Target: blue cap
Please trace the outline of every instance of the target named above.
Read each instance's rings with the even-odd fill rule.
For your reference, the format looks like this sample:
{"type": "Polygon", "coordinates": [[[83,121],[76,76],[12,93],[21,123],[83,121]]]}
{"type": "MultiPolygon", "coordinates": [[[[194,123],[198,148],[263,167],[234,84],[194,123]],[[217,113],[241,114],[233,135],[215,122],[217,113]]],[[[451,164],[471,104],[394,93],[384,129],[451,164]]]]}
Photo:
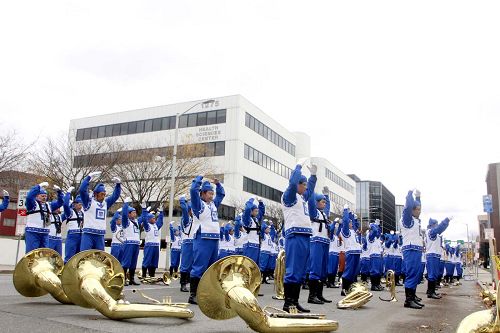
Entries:
{"type": "Polygon", "coordinates": [[[95,187],[93,191],[95,193],[97,193],[106,192],[105,187],[103,183],[98,183],[95,187]]]}
{"type": "Polygon", "coordinates": [[[137,210],[134,209],[136,208],[134,208],[130,206],[128,208],[128,213],[130,213],[137,210]]]}
{"type": "Polygon", "coordinates": [[[427,228],[429,229],[438,223],[438,221],[434,219],[430,218],[428,224],[427,228]]]}
{"type": "Polygon", "coordinates": [[[205,183],[204,181],[201,188],[201,192],[209,191],[213,191],[213,188],[210,182],[209,181],[205,181],[205,183]]]}
{"type": "Polygon", "coordinates": [[[48,194],[46,190],[47,189],[41,188],[40,189],[39,195],[40,194],[48,194]]]}
{"type": "Polygon", "coordinates": [[[269,225],[265,223],[262,223],[261,228],[261,232],[264,232],[268,227],[269,229],[269,225]]]}
{"type": "Polygon", "coordinates": [[[151,213],[148,213],[146,217],[147,219],[148,222],[151,218],[155,218],[155,215],[151,213]]]}
{"type": "Polygon", "coordinates": [[[232,229],[233,231],[233,227],[231,223],[227,223],[229,224],[226,224],[224,228],[224,232],[227,233],[231,231],[232,229]]]}
{"type": "Polygon", "coordinates": [[[299,183],[307,183],[307,179],[303,174],[300,178],[299,183]]]}
{"type": "Polygon", "coordinates": [[[81,198],[80,195],[77,195],[75,199],[74,198],[73,203],[83,203],[81,198]]]}
{"type": "Polygon", "coordinates": [[[114,214],[113,219],[121,219],[121,212],[116,211],[114,214]]]}
{"type": "Polygon", "coordinates": [[[323,194],[315,193],[315,200],[317,201],[326,200],[326,198],[323,194]]]}

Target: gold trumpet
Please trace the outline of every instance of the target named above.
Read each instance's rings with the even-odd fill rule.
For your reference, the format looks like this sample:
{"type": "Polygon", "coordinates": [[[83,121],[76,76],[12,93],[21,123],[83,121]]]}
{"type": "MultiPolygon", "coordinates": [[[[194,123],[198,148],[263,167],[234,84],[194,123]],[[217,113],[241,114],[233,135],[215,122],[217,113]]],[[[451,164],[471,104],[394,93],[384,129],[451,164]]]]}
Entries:
{"type": "Polygon", "coordinates": [[[396,295],[395,277],[395,273],[393,270],[389,270],[387,271],[386,288],[390,289],[391,297],[390,299],[384,299],[380,297],[379,298],[380,300],[390,302],[397,302],[396,295]]]}
{"type": "Polygon", "coordinates": [[[166,302],[157,302],[157,304],[129,304],[123,301],[124,272],[118,260],[111,255],[103,251],[95,250],[89,250],[79,253],[72,257],[66,265],[61,278],[64,291],[73,302],[78,305],[83,307],[95,309],[108,318],[115,320],[134,318],[157,317],[193,318],[194,314],[191,310],[187,309],[185,303],[177,304],[166,302]]]}
{"type": "Polygon", "coordinates": [[[347,292],[347,296],[341,300],[337,304],[337,308],[342,309],[356,309],[368,303],[373,296],[373,294],[369,292],[366,286],[362,283],[355,282],[357,283],[352,284],[347,292]]]}
{"type": "Polygon", "coordinates": [[[459,325],[456,332],[461,333],[479,332],[484,333],[500,332],[500,314],[499,307],[498,303],[500,298],[500,288],[497,288],[496,299],[496,304],[495,308],[475,312],[469,315],[462,320],[459,325]]]}
{"type": "Polygon", "coordinates": [[[17,264],[13,276],[13,282],[16,289],[21,295],[28,297],[37,297],[45,295],[49,293],[58,301],[63,304],[72,304],[71,300],[67,297],[62,288],[61,281],[59,277],[63,270],[64,266],[63,260],[59,253],[49,248],[40,248],[29,252],[17,264]]]}
{"type": "Polygon", "coordinates": [[[280,250],[280,251],[277,257],[275,269],[274,274],[275,278],[274,283],[274,288],[276,293],[277,294],[271,298],[279,300],[283,300],[285,299],[284,294],[284,286],[285,264],[285,254],[284,250],[280,250]]]}
{"type": "Polygon", "coordinates": [[[172,281],[175,281],[179,279],[180,278],[180,274],[177,272],[173,272],[173,273],[171,276],[169,271],[166,271],[163,273],[162,280],[165,285],[170,285],[172,281]]]}
{"type": "Polygon", "coordinates": [[[260,287],[260,271],[255,262],[247,257],[239,255],[233,255],[221,259],[211,265],[203,275],[199,283],[197,299],[200,309],[208,318],[219,320],[229,319],[239,315],[252,330],[259,332],[328,332],[336,330],[339,322],[324,319],[326,315],[316,314],[291,314],[280,310],[267,307],[261,308],[256,298],[260,287]]]}
{"type": "Polygon", "coordinates": [[[136,274],[141,282],[141,283],[146,284],[154,284],[159,282],[163,282],[165,285],[169,285],[171,281],[167,281],[164,273],[161,277],[151,277],[147,276],[143,277],[141,272],[140,271],[136,271],[136,274]]]}

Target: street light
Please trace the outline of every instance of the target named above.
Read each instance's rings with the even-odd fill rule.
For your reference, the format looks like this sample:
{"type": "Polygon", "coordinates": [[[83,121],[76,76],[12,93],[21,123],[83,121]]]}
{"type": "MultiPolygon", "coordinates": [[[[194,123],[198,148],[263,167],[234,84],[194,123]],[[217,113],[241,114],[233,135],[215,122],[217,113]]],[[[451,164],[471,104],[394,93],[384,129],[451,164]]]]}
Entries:
{"type": "Polygon", "coordinates": [[[214,98],[209,100],[199,101],[193,105],[183,112],[176,114],[175,123],[174,145],[173,147],[171,183],[169,203],[169,220],[167,224],[165,224],[166,230],[166,268],[167,270],[169,265],[169,261],[168,248],[170,243],[168,236],[168,227],[173,218],[173,209],[174,197],[175,185],[176,163],[178,139],[179,120],[181,116],[191,110],[195,107],[202,104],[214,103],[215,102],[214,98]]]}

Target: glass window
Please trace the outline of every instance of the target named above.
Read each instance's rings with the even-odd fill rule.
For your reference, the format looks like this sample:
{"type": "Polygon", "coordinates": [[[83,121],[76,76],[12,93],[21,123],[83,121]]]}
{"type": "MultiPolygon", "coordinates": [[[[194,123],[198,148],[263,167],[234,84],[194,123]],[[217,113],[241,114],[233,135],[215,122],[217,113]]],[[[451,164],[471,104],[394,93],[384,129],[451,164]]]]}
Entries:
{"type": "Polygon", "coordinates": [[[104,138],[105,136],[105,126],[102,126],[98,127],[98,135],[97,133],[98,138],[104,138]]]}
{"type": "Polygon", "coordinates": [[[281,149],[283,146],[283,139],[280,135],[278,138],[278,145],[281,149]]]}
{"type": "Polygon", "coordinates": [[[264,166],[263,162],[264,158],[263,154],[261,153],[259,153],[259,159],[258,164],[262,166],[264,166]]]}
{"type": "Polygon", "coordinates": [[[217,121],[215,122],[220,123],[225,123],[226,121],[226,111],[225,109],[223,110],[217,110],[217,121]]]}
{"type": "Polygon", "coordinates": [[[162,119],[160,118],[155,118],[157,119],[153,119],[153,127],[152,129],[153,131],[157,131],[161,130],[162,126],[162,119]]]}
{"type": "Polygon", "coordinates": [[[144,131],[144,129],[145,121],[143,120],[139,121],[138,120],[136,127],[136,133],[143,133],[144,131]]]}
{"type": "Polygon", "coordinates": [[[215,147],[215,156],[224,156],[225,154],[225,141],[218,141],[220,142],[216,142],[215,147]]]}
{"type": "Polygon", "coordinates": [[[215,150],[215,142],[211,142],[207,144],[206,156],[214,156],[215,150]]]}
{"type": "Polygon", "coordinates": [[[245,126],[249,127],[250,125],[250,115],[247,113],[245,113],[245,126]]]}
{"type": "Polygon", "coordinates": [[[98,128],[97,127],[93,127],[92,129],[91,127],[91,139],[96,139],[97,137],[98,132],[98,128]]]}
{"type": "Polygon", "coordinates": [[[269,128],[266,126],[264,129],[264,130],[263,134],[266,139],[269,131],[269,128]]]}
{"type": "Polygon", "coordinates": [[[120,135],[124,135],[128,134],[128,123],[124,123],[120,124],[120,135]]]}
{"type": "Polygon", "coordinates": [[[170,117],[163,117],[162,119],[161,117],[162,121],[161,130],[168,130],[170,127],[170,117]]]}
{"type": "Polygon", "coordinates": [[[207,114],[207,125],[215,124],[217,120],[217,115],[216,111],[209,111],[207,114]]]}
{"type": "Polygon", "coordinates": [[[84,128],[83,140],[87,140],[90,139],[91,135],[91,128],[86,128],[85,130],[84,128]]]}
{"type": "Polygon", "coordinates": [[[249,146],[245,144],[244,147],[244,157],[245,159],[249,159],[249,146]]]}
{"type": "Polygon", "coordinates": [[[77,129],[76,138],[77,141],[79,141],[83,140],[84,134],[84,129],[77,129]]]}
{"type": "Polygon", "coordinates": [[[254,119],[251,115],[250,117],[249,126],[253,131],[255,127],[255,117],[254,119]]]}
{"type": "Polygon", "coordinates": [[[257,124],[257,131],[261,136],[263,131],[263,126],[264,126],[261,122],[256,120],[257,124]]]}
{"type": "Polygon", "coordinates": [[[116,136],[120,134],[120,124],[114,124],[113,127],[112,132],[112,136],[116,136]]]}
{"type": "Polygon", "coordinates": [[[187,126],[188,116],[186,115],[182,115],[181,117],[180,115],[179,122],[179,128],[186,128],[187,126]]]}
{"type": "Polygon", "coordinates": [[[247,191],[248,193],[247,189],[248,183],[248,179],[245,177],[243,177],[243,191],[247,191]]]}
{"type": "Polygon", "coordinates": [[[135,121],[131,122],[129,122],[128,125],[128,133],[131,134],[135,134],[137,131],[137,122],[135,121]]]}
{"type": "Polygon", "coordinates": [[[207,123],[207,113],[205,112],[200,112],[202,113],[198,113],[197,121],[196,126],[205,126],[207,123]]]}
{"type": "Polygon", "coordinates": [[[105,137],[111,137],[112,135],[112,133],[113,125],[106,125],[105,128],[105,137]]]}
{"type": "Polygon", "coordinates": [[[195,127],[197,122],[197,115],[196,113],[194,114],[189,114],[188,117],[188,122],[187,127],[195,127]]]}
{"type": "Polygon", "coordinates": [[[153,121],[152,119],[150,120],[146,120],[145,123],[144,128],[144,132],[151,132],[152,130],[153,121]]]}
{"type": "Polygon", "coordinates": [[[169,117],[170,119],[170,125],[169,129],[175,129],[176,123],[176,117],[174,116],[169,117]]]}

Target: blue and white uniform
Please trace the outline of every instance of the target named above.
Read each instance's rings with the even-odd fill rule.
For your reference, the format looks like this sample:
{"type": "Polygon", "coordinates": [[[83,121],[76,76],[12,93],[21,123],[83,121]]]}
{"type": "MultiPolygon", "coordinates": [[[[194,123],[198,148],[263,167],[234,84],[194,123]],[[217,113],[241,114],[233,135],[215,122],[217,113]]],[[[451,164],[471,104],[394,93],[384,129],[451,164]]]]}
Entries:
{"type": "Polygon", "coordinates": [[[381,230],[378,219],[376,222],[371,224],[370,225],[369,233],[367,239],[367,244],[370,260],[370,277],[372,286],[380,286],[380,280],[383,274],[383,269],[382,252],[383,250],[381,240],[381,230]]]}
{"type": "Polygon", "coordinates": [[[122,209],[122,226],[125,238],[123,250],[121,263],[123,268],[129,271],[130,280],[132,283],[135,270],[137,265],[137,261],[139,252],[140,242],[140,224],[144,219],[144,215],[148,212],[144,209],[140,219],[130,219],[128,214],[136,210],[128,205],[130,204],[126,202],[122,209]]]}
{"type": "Polygon", "coordinates": [[[260,237],[262,221],[265,213],[265,207],[263,202],[259,202],[258,207],[255,203],[256,199],[252,198],[246,202],[244,213],[243,212],[242,221],[245,229],[247,233],[247,241],[246,246],[244,249],[244,255],[248,257],[258,264],[259,260],[260,237]],[[258,212],[257,216],[253,217],[251,212],[258,208],[258,212]]]}
{"type": "Polygon", "coordinates": [[[177,271],[179,267],[180,263],[181,252],[182,244],[182,239],[180,235],[180,232],[171,222],[169,227],[170,233],[171,248],[170,257],[170,270],[173,271],[177,271]],[[177,229],[177,233],[176,235],[176,231],[177,229]]]}
{"type": "Polygon", "coordinates": [[[440,261],[442,252],[441,243],[441,239],[440,235],[445,231],[449,224],[449,219],[447,218],[440,223],[436,220],[431,218],[428,225],[428,229],[426,232],[426,255],[427,275],[427,279],[432,287],[432,282],[438,281],[440,269],[440,261]]]}
{"type": "Polygon", "coordinates": [[[79,195],[74,200],[72,204],[70,204],[69,199],[69,195],[67,198],[65,195],[65,199],[63,207],[64,209],[64,219],[66,222],[67,231],[67,235],[65,243],[65,257],[64,259],[65,263],[74,255],[80,252],[81,234],[84,222],[84,213],[82,209],[77,210],[74,205],[83,203],[79,195]],[[73,205],[73,207],[69,206],[73,205]]]}
{"type": "Polygon", "coordinates": [[[361,248],[358,237],[356,237],[356,233],[359,229],[359,225],[357,220],[352,212],[350,212],[348,208],[344,208],[342,220],[341,232],[345,245],[346,260],[345,267],[342,277],[342,290],[348,290],[351,284],[356,281],[357,273],[357,268],[360,260],[361,248]],[[349,228],[349,222],[352,221],[352,229],[349,228]]]}
{"type": "Polygon", "coordinates": [[[369,230],[367,230],[366,235],[360,235],[362,248],[361,246],[360,265],[360,272],[362,279],[362,281],[367,281],[367,280],[370,275],[370,250],[368,246],[368,242],[367,237],[369,234],[369,230]]]}
{"type": "Polygon", "coordinates": [[[242,224],[242,214],[241,214],[237,216],[236,215],[235,222],[234,233],[235,245],[235,250],[236,254],[240,255],[244,255],[244,250],[246,246],[248,238],[248,235],[242,224]]]}
{"type": "Polygon", "coordinates": [[[271,266],[273,247],[273,241],[270,233],[265,233],[265,230],[270,227],[266,223],[262,223],[261,228],[261,244],[260,249],[259,266],[261,273],[266,275],[271,273],[271,266]]]}
{"type": "Polygon", "coordinates": [[[3,191],[3,195],[2,204],[0,206],[0,212],[1,212],[7,209],[10,199],[9,195],[7,191],[3,191]]]}
{"type": "Polygon", "coordinates": [[[328,266],[329,248],[330,240],[328,235],[330,208],[330,200],[328,195],[318,194],[317,193],[310,196],[308,200],[308,209],[311,222],[312,232],[312,236],[310,239],[310,257],[309,280],[314,281],[321,281],[325,282],[328,274],[328,266]],[[321,210],[317,208],[317,204],[322,200],[325,200],[325,208],[321,210]]]}
{"type": "Polygon", "coordinates": [[[51,202],[42,203],[36,199],[37,195],[42,194],[47,194],[47,191],[39,185],[36,185],[31,188],[26,197],[27,221],[25,231],[25,237],[26,253],[38,248],[47,248],[49,245],[49,227],[51,224],[51,215],[54,210],[63,206],[64,200],[64,196],[61,190],[57,190],[57,199],[51,202]]]}
{"type": "MultiPolygon", "coordinates": [[[[61,214],[54,212],[50,215],[51,219],[51,223],[49,227],[49,247],[57,252],[62,256],[62,234],[61,236],[63,218],[61,214]]],[[[67,195],[69,196],[69,192],[67,195]]]]}
{"type": "Polygon", "coordinates": [[[164,216],[162,211],[157,218],[153,224],[149,222],[156,217],[151,213],[147,213],[142,223],[143,228],[146,234],[145,237],[144,254],[142,264],[143,271],[147,267],[150,271],[150,275],[154,275],[154,271],[158,266],[159,257],[160,249],[160,231],[163,225],[164,216]]]}
{"type": "Polygon", "coordinates": [[[233,235],[230,234],[230,231],[233,231],[233,227],[230,222],[223,227],[221,227],[221,234],[219,246],[219,254],[218,258],[220,259],[235,254],[235,250],[234,239],[233,235]]]}
{"type": "Polygon", "coordinates": [[[121,222],[121,215],[120,211],[116,211],[110,222],[110,227],[112,234],[111,249],[111,253],[118,261],[122,261],[125,238],[124,232],[121,223],[120,225],[116,224],[119,219],[121,222]]]}
{"type": "Polygon", "coordinates": [[[193,226],[193,219],[188,212],[191,210],[191,206],[184,196],[179,199],[182,214],[181,219],[181,233],[183,234],[182,238],[181,253],[181,259],[180,270],[181,274],[187,274],[185,278],[187,284],[188,277],[191,271],[193,262],[193,240],[196,234],[197,230],[193,226]]]}
{"type": "Polygon", "coordinates": [[[329,235],[330,240],[329,249],[328,272],[328,277],[331,283],[333,283],[337,274],[339,265],[339,259],[340,253],[343,249],[343,244],[338,234],[341,226],[337,223],[332,223],[329,227],[330,230],[329,235]]]}

